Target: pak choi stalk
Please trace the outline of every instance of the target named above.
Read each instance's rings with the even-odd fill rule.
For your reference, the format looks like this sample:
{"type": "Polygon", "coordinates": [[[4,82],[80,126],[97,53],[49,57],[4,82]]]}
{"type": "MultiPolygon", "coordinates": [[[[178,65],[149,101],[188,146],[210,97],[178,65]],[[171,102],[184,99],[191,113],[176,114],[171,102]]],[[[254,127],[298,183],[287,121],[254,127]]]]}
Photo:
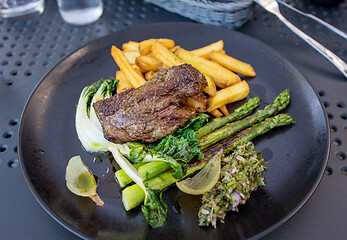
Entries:
{"type": "Polygon", "coordinates": [[[77,105],[75,119],[75,125],[78,137],[84,149],[89,152],[106,152],[108,145],[111,143],[105,139],[103,133],[101,125],[98,119],[92,106],[94,102],[111,97],[115,92],[118,81],[113,78],[104,80],[100,80],[96,82],[89,86],[85,87],[82,91],[77,105]]]}
{"type": "Polygon", "coordinates": [[[163,226],[166,220],[167,216],[167,208],[166,204],[162,200],[162,195],[161,191],[156,189],[152,189],[148,184],[144,182],[142,177],[136,169],[121,153],[123,146],[119,144],[115,144],[111,143],[108,147],[118,164],[125,172],[143,191],[145,196],[144,203],[141,208],[144,215],[151,227],[155,228],[163,226]]]}
{"type": "MultiPolygon", "coordinates": [[[[174,158],[169,155],[164,154],[161,154],[155,149],[148,148],[146,145],[136,142],[135,142],[128,143],[129,148],[130,146],[129,158],[132,162],[136,163],[143,162],[157,162],[159,161],[168,163],[175,171],[173,174],[174,177],[178,179],[182,178],[185,174],[186,174],[188,165],[186,164],[188,163],[183,160],[174,158]]],[[[147,179],[149,176],[146,174],[144,177],[147,179]]]]}

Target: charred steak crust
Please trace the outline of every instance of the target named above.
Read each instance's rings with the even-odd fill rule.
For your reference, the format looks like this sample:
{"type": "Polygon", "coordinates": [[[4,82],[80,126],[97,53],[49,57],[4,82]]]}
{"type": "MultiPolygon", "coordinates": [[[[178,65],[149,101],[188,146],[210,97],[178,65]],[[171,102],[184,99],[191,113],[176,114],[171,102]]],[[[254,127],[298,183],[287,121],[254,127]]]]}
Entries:
{"type": "Polygon", "coordinates": [[[110,141],[116,143],[122,143],[132,141],[154,142],[170,134],[178,129],[196,114],[195,109],[180,105],[183,98],[191,97],[200,93],[207,86],[207,82],[203,74],[189,64],[178,65],[161,71],[155,74],[153,78],[137,89],[131,89],[117,94],[110,98],[96,102],[93,106],[102,126],[105,138],[110,141]]]}

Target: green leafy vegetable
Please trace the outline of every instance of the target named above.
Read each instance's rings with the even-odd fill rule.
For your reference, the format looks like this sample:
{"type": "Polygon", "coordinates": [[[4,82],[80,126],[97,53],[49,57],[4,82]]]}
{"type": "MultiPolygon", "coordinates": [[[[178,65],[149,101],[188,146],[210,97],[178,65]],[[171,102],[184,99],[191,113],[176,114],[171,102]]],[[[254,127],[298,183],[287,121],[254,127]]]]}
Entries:
{"type": "Polygon", "coordinates": [[[168,155],[159,152],[155,149],[150,148],[143,144],[136,142],[131,142],[126,144],[130,147],[130,151],[129,154],[125,153],[129,158],[129,160],[135,163],[144,162],[152,162],[159,161],[168,163],[175,171],[173,174],[174,177],[178,179],[182,178],[186,173],[187,171],[187,163],[178,159],[176,159],[168,155]]]}
{"type": "Polygon", "coordinates": [[[195,131],[201,127],[207,120],[209,116],[206,114],[199,114],[190,120],[180,129],[174,133],[167,136],[158,143],[156,144],[146,145],[136,142],[127,143],[130,148],[130,153],[125,153],[133,163],[146,162],[160,161],[168,163],[175,171],[172,175],[177,179],[181,179],[187,172],[188,163],[195,157],[199,159],[203,159],[203,154],[200,149],[199,139],[197,140],[195,131]]]}
{"type": "Polygon", "coordinates": [[[154,228],[161,227],[165,223],[167,215],[167,208],[166,204],[162,201],[162,192],[159,190],[152,189],[147,185],[149,184],[145,184],[145,189],[146,187],[147,192],[144,203],[141,208],[142,211],[148,223],[154,228]]]}
{"type": "Polygon", "coordinates": [[[84,88],[81,93],[77,106],[75,120],[75,125],[78,137],[83,147],[86,151],[93,152],[106,152],[109,142],[104,137],[101,125],[96,115],[92,104],[97,101],[111,97],[115,92],[118,81],[113,78],[104,80],[100,80],[96,82],[91,85],[84,88]]]}
{"type": "Polygon", "coordinates": [[[155,148],[156,151],[165,156],[170,156],[175,159],[178,159],[186,163],[190,162],[195,156],[199,159],[203,158],[203,154],[200,150],[200,144],[196,137],[195,130],[188,128],[182,131],[178,134],[176,133],[168,136],[161,140],[155,148]]]}
{"type": "Polygon", "coordinates": [[[173,157],[175,159],[179,159],[187,163],[191,161],[195,156],[199,159],[203,159],[203,154],[200,149],[200,145],[199,141],[196,137],[196,132],[206,121],[210,117],[206,114],[201,113],[189,120],[184,126],[174,133],[168,136],[163,139],[156,145],[155,150],[164,155],[173,157]]]}
{"type": "Polygon", "coordinates": [[[131,142],[127,143],[130,148],[129,157],[128,155],[129,160],[133,162],[134,163],[139,163],[143,161],[146,156],[148,148],[143,144],[136,142],[131,142]]]}
{"type": "Polygon", "coordinates": [[[148,184],[145,184],[141,175],[136,169],[122,154],[122,152],[126,151],[124,146],[119,144],[115,144],[111,143],[107,148],[111,151],[114,158],[119,165],[125,172],[137,185],[141,187],[145,194],[145,200],[143,205],[142,210],[146,219],[151,226],[155,228],[163,226],[166,220],[167,216],[167,208],[166,204],[162,201],[161,196],[161,190],[154,190],[149,187],[148,184]]]}
{"type": "Polygon", "coordinates": [[[202,113],[200,113],[198,114],[187,122],[187,123],[175,133],[180,134],[181,130],[182,131],[189,128],[195,131],[199,130],[207,121],[209,119],[209,115],[202,113]]]}

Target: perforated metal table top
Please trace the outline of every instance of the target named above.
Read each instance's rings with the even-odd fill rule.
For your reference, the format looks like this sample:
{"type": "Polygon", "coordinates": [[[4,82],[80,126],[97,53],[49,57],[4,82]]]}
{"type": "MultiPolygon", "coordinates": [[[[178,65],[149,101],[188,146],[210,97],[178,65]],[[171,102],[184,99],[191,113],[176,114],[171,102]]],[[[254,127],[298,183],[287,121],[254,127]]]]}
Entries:
{"type": "MultiPolygon", "coordinates": [[[[24,106],[31,92],[42,77],[61,60],[78,48],[95,39],[129,26],[158,22],[181,21],[190,21],[190,20],[138,0],[124,1],[104,0],[104,14],[98,22],[84,27],[76,27],[65,24],[58,13],[56,1],[46,0],[45,12],[40,16],[24,20],[0,20],[0,188],[1,192],[0,203],[0,239],[79,239],[53,220],[41,207],[27,187],[18,164],[17,149],[17,139],[18,123],[24,106]]],[[[345,227],[347,220],[347,164],[346,160],[347,126],[347,80],[324,58],[316,52],[268,13],[256,5],[252,18],[239,31],[256,38],[271,46],[288,59],[308,80],[318,93],[324,104],[328,115],[331,133],[331,150],[327,168],[322,180],[316,191],[303,208],[288,221],[263,239],[346,239],[345,227]]],[[[325,29],[320,25],[289,10],[281,8],[285,16],[297,26],[334,52],[345,61],[347,61],[347,41],[325,29]]],[[[313,5],[305,1],[290,1],[298,8],[322,18],[328,22],[346,32],[347,28],[347,3],[342,3],[334,8],[324,8],[313,5]]]]}

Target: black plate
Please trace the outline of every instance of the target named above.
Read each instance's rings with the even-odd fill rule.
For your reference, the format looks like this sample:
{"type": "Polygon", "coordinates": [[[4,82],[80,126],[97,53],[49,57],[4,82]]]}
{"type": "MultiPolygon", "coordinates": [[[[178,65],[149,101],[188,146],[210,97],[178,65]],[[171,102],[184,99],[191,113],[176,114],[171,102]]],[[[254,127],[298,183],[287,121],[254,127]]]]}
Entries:
{"type": "MultiPolygon", "coordinates": [[[[20,126],[19,149],[21,167],[30,189],[43,208],[56,220],[65,227],[82,238],[93,238],[100,239],[113,237],[119,239],[171,238],[178,239],[231,239],[258,238],[265,235],[276,228],[292,216],[309,198],[320,181],[326,164],[329,151],[329,135],[327,119],[321,103],[315,92],[307,81],[294,67],[272,49],[260,42],[242,34],[222,28],[192,23],[164,23],[152,25],[147,25],[126,29],[97,40],[75,52],[64,60],[48,73],[38,85],[29,100],[23,113],[20,126]],[[82,88],[102,78],[114,76],[117,68],[110,54],[110,49],[113,44],[119,47],[125,42],[161,37],[170,38],[186,49],[194,49],[223,38],[227,53],[246,62],[251,63],[257,73],[257,77],[248,81],[251,89],[249,97],[259,96],[262,100],[261,107],[272,102],[275,97],[286,88],[290,88],[292,100],[286,111],[296,119],[296,124],[275,129],[255,140],[257,150],[262,151],[268,167],[265,176],[267,185],[254,192],[246,204],[239,208],[239,213],[231,212],[226,217],[225,224],[218,224],[218,229],[199,227],[197,223],[197,213],[200,203],[199,198],[182,194],[175,186],[166,190],[163,198],[168,206],[168,220],[164,227],[159,229],[150,229],[139,208],[126,213],[121,203],[119,189],[113,179],[112,169],[103,177],[107,167],[111,169],[109,162],[92,161],[94,157],[82,150],[75,131],[74,123],[75,107],[82,88]],[[76,196],[66,188],[64,176],[68,160],[74,155],[81,155],[83,160],[93,169],[100,178],[99,195],[105,202],[105,208],[96,207],[90,199],[76,196]]],[[[240,105],[243,101],[232,106],[240,105]]]]}

